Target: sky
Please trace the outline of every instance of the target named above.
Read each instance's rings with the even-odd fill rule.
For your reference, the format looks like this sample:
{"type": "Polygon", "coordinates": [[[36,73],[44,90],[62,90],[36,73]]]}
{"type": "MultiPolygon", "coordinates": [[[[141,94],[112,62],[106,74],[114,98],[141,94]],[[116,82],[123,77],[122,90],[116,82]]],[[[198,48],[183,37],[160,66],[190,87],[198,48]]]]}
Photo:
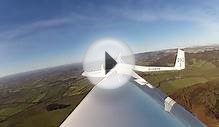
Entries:
{"type": "Polygon", "coordinates": [[[120,40],[128,44],[134,52],[139,52],[171,48],[215,44],[219,44],[219,0],[213,0],[204,1],[196,0],[18,0],[0,0],[0,77],[11,74],[60,65],[74,63],[82,60],[85,53],[91,43],[97,39],[101,38],[110,37],[120,40]]]}

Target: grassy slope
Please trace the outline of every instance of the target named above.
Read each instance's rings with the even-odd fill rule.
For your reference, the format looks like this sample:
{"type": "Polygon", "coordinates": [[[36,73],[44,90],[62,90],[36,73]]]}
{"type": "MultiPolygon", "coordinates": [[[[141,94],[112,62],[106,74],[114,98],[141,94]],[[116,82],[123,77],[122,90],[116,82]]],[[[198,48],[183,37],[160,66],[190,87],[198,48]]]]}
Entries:
{"type": "Polygon", "coordinates": [[[5,126],[12,127],[16,126],[17,127],[55,127],[61,124],[63,121],[69,114],[78,104],[83,98],[86,94],[86,93],[83,94],[78,96],[72,97],[70,97],[66,100],[61,100],[63,101],[67,101],[72,102],[70,107],[69,107],[62,109],[50,111],[46,111],[45,106],[47,105],[43,104],[36,105],[27,110],[26,110],[21,113],[17,114],[17,115],[12,117],[8,120],[7,121],[2,123],[1,126],[5,126]]]}
{"type": "Polygon", "coordinates": [[[219,117],[219,80],[217,79],[218,80],[209,81],[205,83],[201,83],[188,87],[181,89],[171,94],[171,97],[190,111],[210,127],[217,127],[215,126],[219,125],[219,121],[217,120],[219,117]]]}
{"type": "Polygon", "coordinates": [[[28,75],[21,79],[17,78],[18,79],[12,82],[11,83],[11,79],[5,83],[11,84],[13,85],[0,90],[0,118],[1,122],[0,123],[0,127],[55,127],[60,125],[63,121],[75,108],[91,89],[93,87],[86,79],[79,76],[80,70],[69,68],[63,68],[61,69],[56,69],[48,70],[44,72],[38,72],[35,74],[28,75]],[[47,111],[47,106],[50,104],[66,104],[71,106],[62,109],[58,109],[50,111],[47,111]]]}

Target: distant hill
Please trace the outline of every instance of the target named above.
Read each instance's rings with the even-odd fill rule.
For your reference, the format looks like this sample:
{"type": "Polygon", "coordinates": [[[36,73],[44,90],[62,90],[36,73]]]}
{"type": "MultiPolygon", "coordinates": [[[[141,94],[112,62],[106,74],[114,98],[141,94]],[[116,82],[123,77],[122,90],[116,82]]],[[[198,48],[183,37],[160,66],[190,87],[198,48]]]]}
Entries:
{"type": "Polygon", "coordinates": [[[185,51],[189,53],[195,53],[199,52],[210,51],[219,50],[219,45],[214,44],[216,45],[211,45],[201,46],[197,46],[185,48],[185,51]]]}
{"type": "Polygon", "coordinates": [[[54,67],[42,69],[26,72],[24,72],[12,75],[7,76],[0,78],[0,89],[1,87],[5,88],[11,86],[15,86],[25,84],[27,84],[29,81],[31,85],[33,81],[40,80],[53,80],[57,77],[61,78],[59,77],[67,78],[66,76],[70,77],[71,76],[79,76],[82,71],[82,65],[81,63],[77,63],[75,64],[70,64],[54,67]]]}

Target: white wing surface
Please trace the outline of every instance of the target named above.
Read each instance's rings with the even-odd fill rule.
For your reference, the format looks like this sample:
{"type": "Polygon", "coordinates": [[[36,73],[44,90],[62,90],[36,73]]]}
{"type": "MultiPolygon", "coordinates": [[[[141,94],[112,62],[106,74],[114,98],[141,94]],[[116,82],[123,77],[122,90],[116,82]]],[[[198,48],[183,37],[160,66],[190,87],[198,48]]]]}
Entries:
{"type": "MultiPolygon", "coordinates": [[[[67,118],[61,125],[61,127],[204,127],[205,125],[194,116],[188,112],[183,108],[172,100],[156,88],[150,88],[146,85],[141,85],[136,82],[131,81],[117,89],[102,89],[98,86],[94,87],[91,91],[78,106],[67,118]]],[[[97,85],[103,85],[105,84],[104,80],[97,85]]],[[[118,78],[113,80],[118,81],[118,78]]],[[[122,74],[120,78],[122,78],[122,74]]],[[[107,78],[111,78],[110,76],[107,78]]]]}

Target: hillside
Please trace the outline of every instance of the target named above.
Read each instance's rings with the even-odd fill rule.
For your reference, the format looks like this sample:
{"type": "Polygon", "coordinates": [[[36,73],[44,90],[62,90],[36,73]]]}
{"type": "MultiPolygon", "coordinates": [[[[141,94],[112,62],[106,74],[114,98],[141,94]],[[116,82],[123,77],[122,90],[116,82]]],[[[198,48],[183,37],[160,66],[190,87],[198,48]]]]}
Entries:
{"type": "Polygon", "coordinates": [[[219,125],[219,120],[218,122],[219,116],[219,80],[214,80],[212,81],[211,81],[204,83],[197,84],[186,88],[181,89],[171,94],[171,97],[176,100],[177,100],[177,102],[184,106],[187,110],[191,111],[194,115],[198,116],[200,120],[201,120],[205,123],[210,127],[214,127],[217,125],[219,125]]]}
{"type": "MultiPolygon", "coordinates": [[[[219,120],[218,116],[219,106],[218,107],[219,99],[218,93],[219,85],[219,50],[209,49],[205,50],[204,48],[200,49],[196,48],[197,49],[186,49],[186,69],[181,71],[171,72],[158,72],[147,74],[140,73],[140,75],[144,77],[148,81],[172,97],[179,103],[185,106],[187,110],[188,110],[194,114],[209,126],[213,127],[217,127],[219,124],[219,120]]],[[[170,65],[168,66],[174,65],[174,61],[175,55],[176,50],[169,50],[164,52],[165,54],[161,52],[147,59],[156,58],[152,62],[146,63],[142,62],[141,65],[170,65]]],[[[144,56],[143,54],[140,55],[144,56]]]]}
{"type": "Polygon", "coordinates": [[[87,94],[93,86],[86,79],[80,75],[82,71],[82,68],[80,64],[75,64],[71,65],[68,65],[51,68],[29,72],[19,74],[6,77],[0,80],[0,127],[38,127],[42,126],[45,127],[58,126],[73,110],[87,94]]]}

